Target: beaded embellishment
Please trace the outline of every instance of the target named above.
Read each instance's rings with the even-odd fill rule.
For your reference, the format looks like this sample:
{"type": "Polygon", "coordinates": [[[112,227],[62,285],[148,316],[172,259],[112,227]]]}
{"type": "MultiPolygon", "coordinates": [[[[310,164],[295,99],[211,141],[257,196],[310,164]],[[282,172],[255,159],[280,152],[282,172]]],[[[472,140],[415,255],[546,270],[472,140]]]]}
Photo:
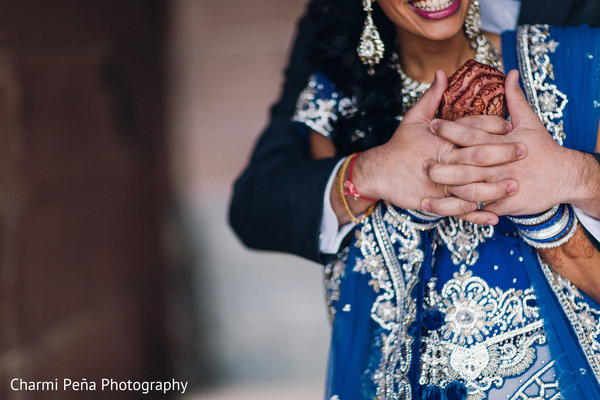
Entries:
{"type": "Polygon", "coordinates": [[[331,81],[322,74],[318,73],[310,77],[309,81],[305,89],[301,93],[296,104],[296,110],[292,118],[292,122],[303,125],[326,137],[331,138],[333,134],[335,124],[339,118],[346,118],[354,115],[357,111],[357,103],[356,99],[340,95],[331,81]]]}
{"type": "Polygon", "coordinates": [[[356,264],[354,271],[371,276],[370,285],[377,294],[371,310],[371,318],[383,329],[381,356],[378,371],[372,376],[377,389],[377,399],[412,399],[412,391],[407,375],[412,359],[412,344],[414,340],[407,330],[416,317],[417,301],[411,294],[418,281],[418,275],[424,259],[424,253],[420,248],[421,240],[420,231],[427,229],[428,221],[422,222],[409,215],[389,212],[394,208],[380,204],[356,233],[358,240],[356,244],[360,249],[363,257],[356,264]],[[386,224],[390,224],[396,228],[388,230],[386,224]],[[395,247],[399,247],[399,253],[395,251],[395,247]]]}
{"type": "Polygon", "coordinates": [[[420,384],[445,387],[448,383],[460,379],[468,387],[468,400],[480,400],[486,398],[486,392],[495,387],[502,387],[505,378],[520,375],[532,366],[535,360],[535,346],[545,344],[546,340],[533,289],[519,290],[510,289],[505,291],[490,286],[482,279],[475,276],[464,265],[460,271],[454,274],[454,278],[445,283],[440,293],[429,292],[429,305],[445,314],[445,323],[439,330],[433,331],[423,339],[424,350],[421,358],[422,364],[420,384]]]}
{"type": "Polygon", "coordinates": [[[556,142],[562,146],[566,137],[562,121],[564,109],[568,103],[567,96],[551,83],[554,79],[553,66],[548,55],[555,52],[559,43],[550,38],[548,25],[525,25],[517,29],[518,56],[525,88],[528,100],[556,142]]]}
{"type": "Polygon", "coordinates": [[[448,249],[451,253],[452,262],[456,265],[465,264],[469,266],[474,265],[479,256],[477,249],[478,245],[482,243],[488,238],[492,237],[494,232],[493,226],[479,225],[475,224],[453,217],[449,217],[443,219],[437,227],[438,236],[440,240],[448,249]]]}
{"type": "MultiPolygon", "coordinates": [[[[600,311],[590,307],[576,287],[570,282],[551,270],[549,266],[538,257],[543,272],[549,284],[557,298],[568,319],[585,354],[589,364],[596,379],[600,381],[600,311]]],[[[584,375],[587,371],[583,370],[578,372],[584,375]]]]}

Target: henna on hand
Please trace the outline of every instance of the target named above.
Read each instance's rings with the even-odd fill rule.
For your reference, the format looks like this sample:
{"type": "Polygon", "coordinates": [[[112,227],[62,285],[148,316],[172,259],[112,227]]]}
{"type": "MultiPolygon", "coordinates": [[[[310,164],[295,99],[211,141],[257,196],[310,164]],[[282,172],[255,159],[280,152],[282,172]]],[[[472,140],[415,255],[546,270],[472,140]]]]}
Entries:
{"type": "Polygon", "coordinates": [[[449,85],[443,95],[438,113],[442,119],[453,121],[465,116],[478,115],[495,115],[506,119],[507,109],[505,97],[504,81],[505,77],[501,71],[495,68],[470,59],[448,78],[449,85]]]}

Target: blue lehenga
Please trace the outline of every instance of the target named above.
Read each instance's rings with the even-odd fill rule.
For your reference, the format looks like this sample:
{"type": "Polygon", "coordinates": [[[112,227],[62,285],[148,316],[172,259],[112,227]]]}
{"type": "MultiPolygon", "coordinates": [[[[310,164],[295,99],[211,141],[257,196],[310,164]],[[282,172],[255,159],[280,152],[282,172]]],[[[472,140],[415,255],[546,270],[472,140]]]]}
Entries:
{"type": "MultiPolygon", "coordinates": [[[[570,283],[551,271],[518,233],[514,223],[504,216],[496,227],[478,226],[453,218],[437,218],[415,211],[399,209],[381,201],[373,213],[354,230],[351,242],[327,268],[328,303],[333,319],[333,324],[326,398],[330,400],[372,399],[470,399],[600,399],[600,306],[570,283]]],[[[536,25],[503,34],[503,60],[506,71],[518,68],[528,100],[555,139],[562,145],[582,151],[593,152],[600,113],[600,32],[587,27],[559,28],[536,25]]],[[[294,123],[330,135],[336,120],[344,112],[352,112],[354,100],[342,97],[324,75],[316,74],[300,99],[294,123]]]]}

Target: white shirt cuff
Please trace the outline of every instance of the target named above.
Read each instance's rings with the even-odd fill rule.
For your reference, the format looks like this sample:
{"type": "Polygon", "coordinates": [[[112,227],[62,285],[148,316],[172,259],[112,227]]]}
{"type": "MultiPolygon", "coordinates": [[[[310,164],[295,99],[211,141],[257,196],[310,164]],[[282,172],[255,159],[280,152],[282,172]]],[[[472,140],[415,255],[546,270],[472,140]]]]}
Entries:
{"type": "Polygon", "coordinates": [[[517,22],[521,4],[521,0],[481,0],[480,3],[481,25],[481,30],[499,34],[507,30],[516,30],[517,22]]]}
{"type": "Polygon", "coordinates": [[[600,220],[595,219],[576,207],[573,207],[577,216],[579,221],[585,228],[596,240],[600,241],[600,220]]]}
{"type": "Polygon", "coordinates": [[[319,242],[319,249],[321,253],[328,254],[335,254],[339,251],[342,241],[355,226],[355,224],[351,222],[340,227],[339,227],[337,217],[332,206],[330,193],[338,171],[345,159],[341,159],[333,170],[326,187],[323,200],[323,212],[320,229],[319,242]]]}

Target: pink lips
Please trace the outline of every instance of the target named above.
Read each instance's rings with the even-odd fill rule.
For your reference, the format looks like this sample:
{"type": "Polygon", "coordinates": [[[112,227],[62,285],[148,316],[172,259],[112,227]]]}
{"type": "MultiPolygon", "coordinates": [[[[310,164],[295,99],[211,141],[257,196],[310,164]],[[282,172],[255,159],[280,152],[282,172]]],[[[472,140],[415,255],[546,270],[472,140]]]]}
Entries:
{"type": "Polygon", "coordinates": [[[442,19],[450,16],[454,14],[458,10],[460,6],[461,0],[455,0],[448,8],[440,10],[432,11],[428,11],[417,8],[410,4],[411,7],[415,13],[424,18],[433,20],[442,19]]]}

